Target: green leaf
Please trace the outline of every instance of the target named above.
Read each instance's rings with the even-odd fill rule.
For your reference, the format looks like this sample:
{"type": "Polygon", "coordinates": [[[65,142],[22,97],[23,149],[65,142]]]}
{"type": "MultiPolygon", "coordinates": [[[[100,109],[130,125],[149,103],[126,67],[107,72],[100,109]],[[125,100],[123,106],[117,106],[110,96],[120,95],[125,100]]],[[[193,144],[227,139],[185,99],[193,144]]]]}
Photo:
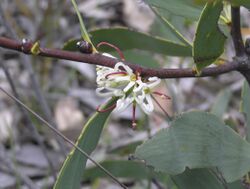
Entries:
{"type": "MultiPolygon", "coordinates": [[[[83,175],[85,168],[87,160],[87,158],[82,154],[74,148],[73,148],[64,162],[64,163],[61,169],[57,180],[54,186],[54,189],[75,189],[80,188],[80,183],[82,180],[83,175]]],[[[95,113],[85,125],[76,143],[76,145],[85,151],[86,153],[91,154],[91,153],[96,147],[101,134],[103,128],[111,112],[112,111],[106,111],[108,112],[100,113],[95,113]]],[[[105,108],[109,107],[116,102],[116,98],[112,98],[103,108],[105,108]]]]}
{"type": "Polygon", "coordinates": [[[250,8],[250,1],[248,0],[226,0],[229,2],[234,6],[246,6],[244,7],[250,8]]]}
{"type": "Polygon", "coordinates": [[[178,43],[184,44],[188,46],[192,46],[188,40],[182,35],[183,31],[185,31],[185,27],[190,20],[198,20],[200,14],[202,10],[200,6],[196,6],[192,1],[188,0],[178,0],[174,1],[170,0],[146,0],[146,3],[150,6],[152,11],[154,12],[156,16],[155,23],[152,27],[152,31],[158,36],[162,36],[163,33],[164,37],[165,38],[174,41],[178,43]],[[162,34],[160,35],[157,34],[162,34]]]}
{"type": "MultiPolygon", "coordinates": [[[[221,182],[216,175],[207,169],[194,169],[192,170],[188,169],[183,173],[179,175],[173,176],[172,177],[173,181],[175,182],[179,189],[223,189],[225,188],[221,182]]],[[[240,182],[241,181],[236,181],[236,182],[229,184],[227,184],[228,189],[243,189],[243,187],[240,182]]]]}
{"type": "Polygon", "coordinates": [[[225,89],[221,90],[219,94],[217,96],[212,107],[211,112],[212,113],[216,115],[220,118],[222,117],[226,110],[228,106],[230,99],[232,95],[231,91],[228,89],[225,89]]]}
{"type": "Polygon", "coordinates": [[[246,188],[242,185],[241,180],[239,180],[232,183],[229,183],[228,185],[228,189],[244,189],[246,188]]]}
{"type": "MultiPolygon", "coordinates": [[[[139,180],[152,178],[153,174],[151,170],[148,168],[144,166],[144,164],[132,161],[119,160],[113,161],[105,161],[101,163],[102,166],[110,172],[116,177],[121,178],[127,178],[135,180],[139,180]]],[[[101,171],[98,167],[87,168],[86,170],[83,177],[85,181],[92,181],[96,179],[101,178],[107,177],[107,175],[101,171]]]]}
{"type": "Polygon", "coordinates": [[[193,48],[193,55],[194,61],[196,65],[197,70],[199,71],[203,68],[211,64],[223,53],[224,49],[224,45],[226,38],[226,37],[220,30],[218,26],[218,22],[223,6],[222,2],[214,1],[216,2],[207,3],[203,11],[198,24],[195,36],[193,48]]]}
{"type": "Polygon", "coordinates": [[[80,38],[76,39],[72,38],[74,39],[71,39],[64,43],[62,50],[63,48],[63,50],[72,51],[79,51],[78,47],[77,46],[77,42],[81,40],[80,38]]]}
{"type": "MultiPolygon", "coordinates": [[[[139,50],[152,52],[159,53],[172,56],[192,56],[192,51],[191,46],[187,46],[182,44],[179,44],[175,42],[169,41],[159,37],[154,37],[147,34],[134,31],[130,30],[126,28],[114,28],[110,29],[101,29],[95,30],[91,32],[92,40],[95,45],[103,41],[105,41],[117,46],[119,48],[124,51],[128,51],[132,52],[132,50],[139,50]]],[[[67,42],[63,45],[63,50],[78,51],[76,43],[81,39],[72,39],[67,42]]],[[[108,47],[102,47],[99,49],[106,52],[111,52],[115,50],[108,47]]]]}
{"type": "MultiPolygon", "coordinates": [[[[110,161],[105,161],[101,163],[102,166],[110,172],[117,178],[118,178],[141,181],[139,180],[150,180],[153,178],[157,179],[158,181],[172,189],[177,188],[171,179],[168,175],[154,172],[151,168],[145,167],[143,163],[133,161],[119,160],[112,160],[110,161]]],[[[107,178],[107,175],[106,175],[96,167],[91,167],[87,169],[86,170],[83,177],[85,182],[93,182],[97,179],[103,178],[107,178]]]]}
{"type": "MultiPolygon", "coordinates": [[[[81,34],[83,39],[93,45],[88,33],[85,26],[79,10],[75,0],[71,0],[72,3],[76,12],[76,14],[77,14],[80,25],[81,34]]],[[[93,46],[94,51],[96,51],[95,47],[93,46]]]]}
{"type": "MultiPolygon", "coordinates": [[[[92,38],[94,44],[97,44],[103,41],[105,41],[117,46],[118,47],[122,50],[127,50],[136,49],[148,51],[172,56],[191,56],[192,52],[191,47],[180,44],[170,41],[158,37],[154,37],[147,34],[130,30],[127,28],[112,28],[110,29],[99,29],[91,32],[92,38]]],[[[101,48],[101,50],[106,52],[111,50],[109,49],[111,48],[101,48]]]]}
{"type": "Polygon", "coordinates": [[[154,36],[158,36],[167,39],[171,41],[173,41],[177,43],[183,43],[182,39],[179,38],[178,33],[179,33],[177,29],[167,20],[166,19],[167,23],[166,24],[164,20],[163,22],[163,18],[159,18],[159,16],[157,16],[154,21],[152,25],[151,26],[151,34],[154,36]],[[167,24],[168,23],[170,24],[167,24]]]}
{"type": "Polygon", "coordinates": [[[250,89],[248,84],[245,80],[242,90],[241,105],[241,106],[240,110],[245,114],[246,118],[246,125],[247,131],[246,135],[247,135],[246,137],[247,141],[250,141],[250,89]]]}
{"type": "Polygon", "coordinates": [[[206,169],[192,169],[194,170],[187,169],[184,173],[172,177],[173,181],[175,182],[179,189],[224,189],[223,185],[222,184],[217,178],[217,177],[208,170],[206,169]]]}
{"type": "Polygon", "coordinates": [[[149,52],[136,50],[127,50],[123,52],[126,60],[127,61],[140,65],[145,67],[152,68],[158,68],[160,67],[159,63],[155,60],[153,54],[149,52]]]}
{"type": "Polygon", "coordinates": [[[134,153],[135,150],[138,145],[139,147],[140,143],[141,145],[143,141],[132,141],[134,142],[130,142],[130,143],[118,146],[110,150],[109,153],[114,154],[118,154],[122,156],[126,156],[130,154],[134,153]]]}
{"type": "Polygon", "coordinates": [[[192,46],[188,40],[180,33],[181,29],[179,28],[178,27],[179,31],[177,29],[170,21],[170,20],[173,22],[177,20],[178,23],[181,23],[181,27],[182,29],[184,25],[183,20],[184,19],[179,17],[173,16],[171,16],[171,20],[169,17],[165,17],[158,12],[158,10],[153,7],[152,8],[152,9],[156,15],[155,21],[153,25],[151,26],[152,30],[152,33],[156,33],[156,36],[162,36],[165,38],[175,42],[183,44],[188,46],[192,46]],[[157,35],[160,34],[162,35],[157,35]]]}
{"type": "MultiPolygon", "coordinates": [[[[126,61],[140,65],[145,67],[152,68],[158,68],[160,67],[158,62],[155,59],[152,53],[147,51],[135,50],[124,50],[123,53],[125,57],[126,61]]],[[[79,40],[80,39],[72,39],[70,40],[64,44],[63,50],[74,51],[78,51],[76,44],[79,40]]],[[[112,54],[112,55],[117,57],[117,52],[115,52],[114,53],[114,49],[109,49],[106,51],[113,50],[113,51],[108,53],[112,54]]]]}
{"type": "MultiPolygon", "coordinates": [[[[250,8],[250,1],[248,0],[226,0],[227,2],[232,4],[234,6],[244,6],[248,8],[250,8]]],[[[215,1],[217,0],[194,0],[196,4],[202,4],[208,2],[215,1]]],[[[223,0],[219,0],[221,1],[223,0]]]]}
{"type": "Polygon", "coordinates": [[[189,169],[198,168],[211,168],[218,167],[219,170],[223,175],[227,182],[232,182],[239,179],[250,170],[250,144],[243,140],[239,135],[226,125],[215,115],[203,112],[194,111],[182,114],[176,120],[172,122],[170,128],[162,130],[148,141],[136,149],[135,156],[141,159],[145,160],[146,164],[154,167],[156,171],[160,171],[175,175],[183,172],[187,166],[189,169]]]}
{"type": "Polygon", "coordinates": [[[161,15],[167,16],[170,14],[171,14],[187,18],[189,19],[198,20],[199,16],[201,12],[201,7],[196,5],[193,1],[193,0],[151,0],[146,0],[147,3],[151,6],[155,8],[159,11],[161,15]]]}

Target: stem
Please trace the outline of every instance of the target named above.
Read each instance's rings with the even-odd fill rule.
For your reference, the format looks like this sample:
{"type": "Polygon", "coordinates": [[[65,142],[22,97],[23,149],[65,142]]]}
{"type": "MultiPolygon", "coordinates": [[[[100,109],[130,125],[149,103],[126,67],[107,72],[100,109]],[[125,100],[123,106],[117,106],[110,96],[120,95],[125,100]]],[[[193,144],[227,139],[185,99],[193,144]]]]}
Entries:
{"type": "Polygon", "coordinates": [[[237,56],[239,57],[244,55],[245,53],[244,43],[243,43],[241,31],[240,18],[240,7],[231,7],[232,22],[231,29],[231,33],[235,49],[236,55],[237,56]]]}
{"type": "Polygon", "coordinates": [[[240,7],[231,7],[232,20],[231,33],[235,49],[236,55],[236,59],[240,60],[241,58],[242,60],[240,64],[244,64],[246,65],[242,66],[246,68],[244,69],[239,70],[240,72],[245,78],[250,86],[250,61],[249,55],[248,55],[245,53],[246,51],[242,38],[240,20],[240,7]]]}
{"type": "MultiPolygon", "coordinates": [[[[129,66],[133,71],[140,70],[141,76],[148,77],[156,76],[160,78],[173,78],[196,77],[201,77],[214,76],[234,71],[250,70],[250,69],[244,60],[243,64],[241,59],[236,59],[232,61],[224,63],[223,65],[215,67],[204,68],[201,74],[197,75],[195,71],[191,68],[179,69],[156,69],[143,67],[139,65],[133,63],[127,62],[122,62],[129,66]]],[[[116,62],[121,62],[120,60],[104,56],[98,53],[90,54],[85,54],[56,49],[40,48],[40,52],[38,56],[50,57],[53,58],[69,60],[85,63],[104,66],[113,68],[116,62]]],[[[0,37],[0,46],[5,48],[15,50],[20,52],[24,52],[29,55],[33,44],[32,43],[26,44],[22,44],[21,42],[3,37],[0,37]]]]}
{"type": "Polygon", "coordinates": [[[135,129],[137,125],[135,116],[136,112],[136,104],[137,103],[133,102],[132,111],[132,129],[135,129]]]}
{"type": "Polygon", "coordinates": [[[83,39],[91,44],[93,48],[94,52],[98,52],[97,51],[92,42],[89,36],[85,26],[79,10],[77,4],[75,0],[71,0],[72,3],[76,12],[80,25],[80,28],[83,39]]]}

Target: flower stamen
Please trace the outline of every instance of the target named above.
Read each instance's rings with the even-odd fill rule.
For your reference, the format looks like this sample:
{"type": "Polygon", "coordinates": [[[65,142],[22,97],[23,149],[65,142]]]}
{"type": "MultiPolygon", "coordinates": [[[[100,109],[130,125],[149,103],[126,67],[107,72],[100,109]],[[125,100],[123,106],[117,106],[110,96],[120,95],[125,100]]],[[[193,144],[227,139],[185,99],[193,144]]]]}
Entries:
{"type": "Polygon", "coordinates": [[[126,76],[127,74],[127,72],[123,71],[119,71],[117,72],[113,72],[106,75],[105,78],[108,79],[110,75],[111,76],[115,75],[120,76],[118,75],[122,76],[126,76]]]}
{"type": "Polygon", "coordinates": [[[168,113],[166,111],[156,99],[153,95],[152,97],[155,102],[164,113],[169,120],[170,118],[170,117],[168,113]]]}
{"type": "Polygon", "coordinates": [[[140,72],[138,71],[135,72],[136,78],[136,80],[139,80],[140,78],[140,72]]]}
{"type": "Polygon", "coordinates": [[[108,107],[105,109],[100,109],[100,104],[96,109],[96,111],[100,113],[104,113],[114,109],[116,107],[116,103],[114,104],[113,104],[109,107],[108,107]]]}
{"type": "Polygon", "coordinates": [[[135,129],[137,125],[135,117],[136,108],[136,104],[137,103],[133,102],[132,113],[132,129],[135,129]]]}
{"type": "Polygon", "coordinates": [[[100,42],[97,46],[98,48],[103,45],[106,45],[111,47],[115,49],[119,55],[121,60],[124,61],[125,61],[125,58],[123,52],[116,46],[107,42],[100,42]]]}
{"type": "Polygon", "coordinates": [[[161,97],[162,99],[171,100],[171,99],[172,98],[167,95],[160,92],[155,91],[153,92],[152,93],[161,97]]]}

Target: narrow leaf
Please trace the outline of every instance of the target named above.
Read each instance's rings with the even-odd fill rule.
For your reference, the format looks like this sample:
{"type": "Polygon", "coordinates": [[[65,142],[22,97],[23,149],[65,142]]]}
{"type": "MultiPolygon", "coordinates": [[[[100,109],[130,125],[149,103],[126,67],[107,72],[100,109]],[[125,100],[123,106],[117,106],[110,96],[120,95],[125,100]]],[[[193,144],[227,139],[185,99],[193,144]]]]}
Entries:
{"type": "Polygon", "coordinates": [[[226,38],[226,37],[220,30],[218,26],[218,22],[220,15],[221,12],[223,8],[223,3],[218,1],[214,1],[216,2],[211,2],[206,4],[205,8],[204,8],[198,24],[195,36],[193,48],[193,55],[194,61],[196,65],[197,70],[199,71],[203,68],[211,64],[223,53],[224,49],[224,45],[226,38]]]}
{"type": "MultiPolygon", "coordinates": [[[[153,175],[152,171],[141,163],[136,162],[132,161],[117,160],[115,161],[105,161],[100,164],[104,167],[114,175],[115,177],[120,178],[127,178],[135,180],[150,179],[153,175]]],[[[83,177],[85,181],[92,181],[96,179],[101,178],[108,177],[97,167],[93,167],[85,170],[84,177],[83,177]]]]}
{"type": "MultiPolygon", "coordinates": [[[[72,3],[74,7],[74,11],[75,10],[78,17],[78,18],[80,25],[81,34],[83,39],[93,45],[88,33],[85,26],[79,10],[77,4],[75,0],[71,0],[72,3]]],[[[93,46],[94,51],[96,51],[95,47],[93,46]]]]}
{"type": "MultiPolygon", "coordinates": [[[[124,50],[123,53],[125,57],[126,61],[140,65],[145,67],[152,68],[158,68],[160,67],[158,62],[155,59],[151,52],[138,50],[134,49],[136,50],[124,50]]],[[[63,50],[74,51],[78,51],[78,49],[76,43],[80,40],[78,39],[72,39],[70,40],[64,44],[63,50]]],[[[117,52],[113,52],[108,52],[112,55],[117,57],[117,52]]],[[[114,49],[109,49],[105,52],[112,50],[114,49]]],[[[119,46],[118,47],[119,49],[119,46]]]]}
{"type": "Polygon", "coordinates": [[[162,130],[157,134],[138,148],[135,153],[136,157],[145,160],[146,164],[154,167],[156,171],[160,171],[175,175],[183,172],[187,166],[189,169],[198,168],[213,168],[217,167],[228,183],[239,179],[250,170],[250,144],[244,140],[235,132],[227,126],[215,115],[203,112],[194,111],[182,114],[176,120],[172,122],[170,128],[162,130]]]}
{"type": "Polygon", "coordinates": [[[134,153],[135,150],[138,145],[139,147],[140,143],[141,145],[143,141],[139,140],[137,141],[133,141],[127,144],[120,145],[113,148],[109,150],[109,153],[114,154],[118,154],[122,156],[126,156],[130,154],[134,153]]]}
{"type": "MultiPolygon", "coordinates": [[[[180,44],[170,41],[158,37],[154,37],[147,34],[130,30],[126,28],[114,28],[110,29],[102,29],[96,30],[91,32],[92,38],[94,44],[98,44],[100,42],[105,41],[115,45],[121,49],[121,50],[125,50],[136,49],[149,51],[157,53],[159,53],[172,56],[191,56],[192,52],[191,47],[180,44]]],[[[109,48],[101,48],[101,50],[106,51],[110,50],[109,49],[109,48]]]]}
{"type": "Polygon", "coordinates": [[[152,7],[151,8],[155,14],[157,16],[155,20],[155,24],[152,26],[152,30],[155,31],[157,31],[158,34],[160,29],[160,32],[162,29],[162,33],[166,36],[166,39],[169,39],[188,46],[192,46],[188,40],[178,31],[174,25],[170,23],[169,19],[160,14],[156,8],[152,7]],[[158,25],[159,27],[156,26],[158,25]]]}
{"type": "Polygon", "coordinates": [[[75,39],[73,38],[67,41],[63,44],[63,49],[62,47],[63,50],[72,51],[79,51],[78,47],[77,46],[77,42],[81,40],[80,38],[75,39]]]}
{"type": "Polygon", "coordinates": [[[241,105],[241,112],[243,112],[245,114],[246,118],[246,127],[247,131],[246,136],[247,141],[250,141],[250,89],[248,84],[245,80],[242,90],[241,105]]]}
{"type": "Polygon", "coordinates": [[[170,0],[145,0],[145,1],[149,6],[156,16],[155,23],[157,23],[152,26],[152,31],[158,36],[157,33],[164,34],[164,38],[180,43],[184,44],[188,46],[192,46],[188,40],[182,34],[184,30],[185,32],[185,25],[191,20],[198,20],[202,10],[202,6],[197,5],[193,0],[174,0],[176,1],[170,0]],[[161,26],[160,27],[153,28],[157,25],[161,26]]]}
{"type": "MultiPolygon", "coordinates": [[[[75,149],[72,149],[65,161],[61,169],[57,180],[54,186],[54,189],[75,189],[80,188],[80,183],[81,183],[87,160],[87,158],[80,153],[80,152],[75,149]]],[[[100,137],[103,128],[111,112],[112,111],[108,111],[104,113],[95,113],[85,125],[76,143],[76,145],[83,149],[86,153],[91,154],[91,153],[96,147],[100,137]]],[[[111,99],[105,106],[104,108],[106,108],[115,103],[116,99],[111,99]]]]}
{"type": "Polygon", "coordinates": [[[159,68],[160,66],[156,59],[155,61],[153,54],[149,52],[136,50],[127,50],[123,52],[126,59],[126,61],[133,62],[136,64],[149,68],[159,68]]]}
{"type": "MultiPolygon", "coordinates": [[[[179,33],[178,29],[168,20],[164,21],[158,16],[157,16],[154,21],[155,22],[151,25],[151,29],[150,33],[154,36],[158,36],[167,39],[171,41],[173,41],[177,43],[185,44],[182,39],[181,40],[177,33],[179,33]],[[170,24],[167,24],[168,23],[170,24]]],[[[180,35],[182,35],[181,33],[180,35]]]]}
{"type": "MultiPolygon", "coordinates": [[[[234,6],[244,6],[248,8],[250,8],[250,1],[248,0],[225,0],[229,3],[230,3],[234,6]]],[[[213,1],[219,1],[217,0],[195,0],[193,1],[197,4],[202,4],[213,1]]],[[[224,0],[218,0],[222,2],[224,0]]]]}
{"type": "Polygon", "coordinates": [[[146,0],[147,3],[151,6],[157,8],[157,9],[162,15],[166,16],[166,14],[170,14],[179,16],[194,20],[198,20],[199,16],[201,12],[201,7],[197,6],[193,1],[194,0],[174,0],[176,1],[170,0],[146,0]]]}
{"type": "Polygon", "coordinates": [[[229,2],[234,6],[246,6],[244,7],[250,8],[250,1],[248,0],[226,0],[229,2]]]}

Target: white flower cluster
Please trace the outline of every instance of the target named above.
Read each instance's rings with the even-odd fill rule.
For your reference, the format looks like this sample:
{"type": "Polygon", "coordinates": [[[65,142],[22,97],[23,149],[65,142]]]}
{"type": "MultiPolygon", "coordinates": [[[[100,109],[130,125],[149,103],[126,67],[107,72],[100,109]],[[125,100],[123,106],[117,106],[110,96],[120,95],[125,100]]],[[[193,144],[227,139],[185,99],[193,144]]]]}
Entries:
{"type": "MultiPolygon", "coordinates": [[[[115,96],[119,98],[116,104],[115,111],[120,112],[126,109],[129,105],[134,104],[138,104],[141,108],[146,114],[150,114],[154,109],[154,107],[151,95],[152,93],[152,89],[159,84],[161,80],[157,77],[150,77],[144,80],[143,81],[139,74],[133,72],[133,70],[128,66],[121,62],[117,62],[114,68],[110,68],[102,66],[97,66],[97,78],[96,80],[98,87],[96,91],[98,95],[103,96],[110,97],[115,96]]],[[[114,58],[112,55],[105,53],[103,55],[114,58]]]]}

